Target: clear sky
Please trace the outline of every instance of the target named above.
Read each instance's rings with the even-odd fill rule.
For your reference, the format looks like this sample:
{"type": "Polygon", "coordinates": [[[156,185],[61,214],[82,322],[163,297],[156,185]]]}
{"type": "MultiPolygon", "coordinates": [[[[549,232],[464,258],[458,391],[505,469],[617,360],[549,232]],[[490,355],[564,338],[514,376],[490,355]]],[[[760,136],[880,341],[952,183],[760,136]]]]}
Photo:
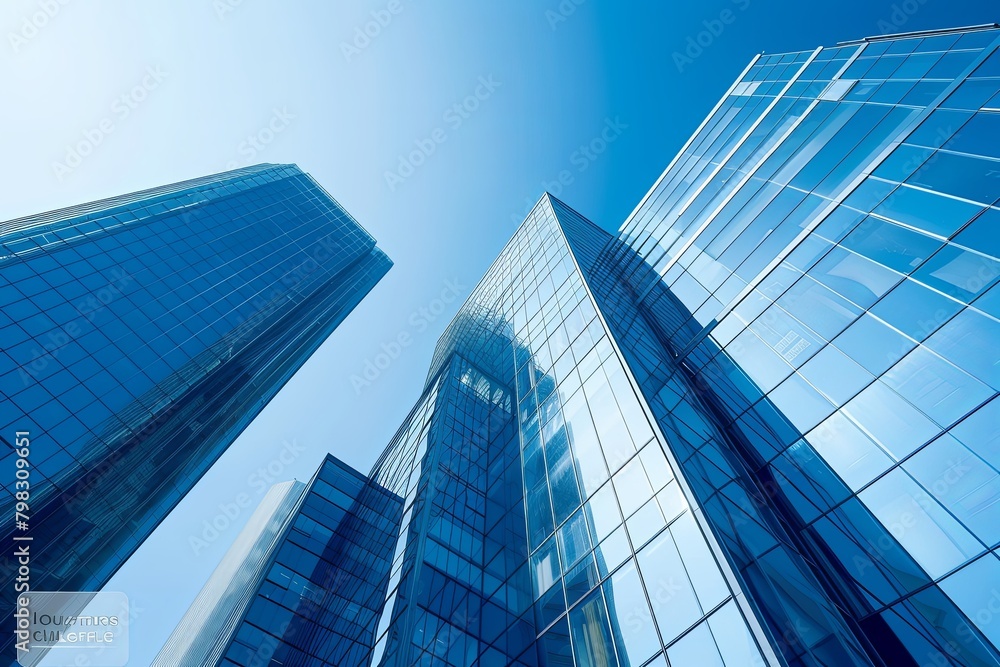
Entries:
{"type": "Polygon", "coordinates": [[[148,665],[264,493],[260,470],[270,468],[274,481],[309,478],[327,451],[366,472],[419,395],[436,337],[545,188],[608,229],[617,228],[754,54],[803,50],[869,35],[982,23],[1000,19],[994,0],[854,0],[809,4],[796,0],[715,0],[647,2],[612,0],[516,0],[504,3],[421,0],[178,0],[154,2],[59,0],[7,0],[0,7],[0,71],[3,83],[0,219],[8,219],[261,162],[295,162],[314,177],[369,230],[396,265],[112,580],[107,589],[127,592],[138,611],[131,628],[133,665],[148,665]],[[365,364],[402,333],[413,342],[364,386],[365,364]],[[239,499],[247,504],[215,540],[204,539],[203,528],[239,499]],[[74,156],[68,149],[83,142],[86,155],[74,156]]]}

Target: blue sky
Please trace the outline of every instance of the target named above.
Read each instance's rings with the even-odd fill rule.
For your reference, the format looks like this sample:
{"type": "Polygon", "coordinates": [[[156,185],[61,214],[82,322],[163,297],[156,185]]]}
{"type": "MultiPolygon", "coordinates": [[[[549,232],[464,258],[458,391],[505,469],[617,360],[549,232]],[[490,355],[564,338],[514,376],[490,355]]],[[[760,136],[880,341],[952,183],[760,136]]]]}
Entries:
{"type": "Polygon", "coordinates": [[[189,0],[155,3],[7,0],[0,9],[0,64],[7,102],[0,110],[4,131],[0,219],[7,219],[260,162],[294,162],[313,175],[370,231],[396,263],[391,272],[286,387],[110,583],[107,589],[127,592],[138,611],[132,626],[132,665],[147,665],[262,497],[267,480],[308,479],[327,450],[366,472],[419,394],[436,337],[545,188],[608,229],[617,229],[754,53],[810,49],[868,35],[982,23],[998,19],[986,0],[873,0],[803,5],[797,0],[708,0],[695,3],[594,0],[540,0],[499,3],[416,0],[337,1],[189,0]],[[412,342],[368,384],[363,384],[365,364],[403,333],[412,342]],[[246,504],[215,540],[204,539],[203,528],[239,499],[246,504]],[[67,148],[84,140],[95,146],[77,160],[67,148]]]}

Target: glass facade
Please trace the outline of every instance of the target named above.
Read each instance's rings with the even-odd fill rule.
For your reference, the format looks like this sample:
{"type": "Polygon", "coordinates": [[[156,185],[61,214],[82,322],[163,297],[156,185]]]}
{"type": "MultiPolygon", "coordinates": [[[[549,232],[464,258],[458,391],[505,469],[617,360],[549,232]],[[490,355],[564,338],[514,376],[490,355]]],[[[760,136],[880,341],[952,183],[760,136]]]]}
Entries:
{"type": "MultiPolygon", "coordinates": [[[[250,667],[269,665],[361,665],[370,652],[400,516],[401,497],[367,478],[329,455],[312,479],[296,507],[287,508],[283,531],[272,543],[262,569],[254,558],[228,553],[219,569],[226,568],[228,563],[237,562],[239,571],[255,573],[241,580],[232,579],[229,588],[241,605],[225,607],[224,612],[235,621],[220,629],[218,617],[207,616],[197,622],[198,636],[206,638],[205,650],[178,656],[164,648],[155,663],[165,665],[238,665],[250,667]]],[[[275,526],[282,520],[276,512],[270,523],[275,526]]],[[[192,618],[199,612],[193,606],[187,615],[192,618]]],[[[224,585],[225,574],[220,575],[218,584],[224,585]]],[[[213,584],[211,580],[202,594],[213,584]]]]}
{"type": "Polygon", "coordinates": [[[806,53],[762,56],[754,60],[596,261],[592,281],[630,365],[688,478],[728,559],[736,569],[782,657],[791,664],[1000,665],[1000,639],[990,601],[1000,584],[998,389],[1000,214],[1000,31],[989,28],[874,39],[806,53]]]}
{"type": "MultiPolygon", "coordinates": [[[[32,589],[37,590],[98,590],[392,265],[373,240],[312,178],[292,165],[261,165],[0,224],[0,329],[4,347],[0,355],[0,438],[3,442],[3,469],[13,470],[15,431],[28,431],[31,441],[31,485],[32,589]]],[[[15,481],[13,473],[4,479],[3,520],[13,521],[15,481]]],[[[13,588],[13,574],[6,572],[3,585],[13,588]]],[[[12,652],[12,631],[3,641],[12,652]]],[[[8,523],[3,528],[9,539],[14,527],[8,523]]]]}
{"type": "MultiPolygon", "coordinates": [[[[1000,560],[1000,438],[1000,307],[1000,30],[994,26],[877,38],[753,60],[615,236],[545,194],[440,338],[420,400],[367,479],[396,503],[376,541],[384,550],[362,596],[366,629],[351,660],[338,662],[316,652],[308,659],[284,641],[263,664],[657,667],[1000,665],[1000,560]]],[[[292,595],[258,625],[262,631],[302,604],[292,595]]],[[[330,545],[322,532],[310,555],[352,573],[323,555],[330,545]]],[[[355,503],[360,517],[374,504],[355,503]]]]}
{"type": "Polygon", "coordinates": [[[267,493],[177,627],[172,633],[154,661],[152,667],[176,667],[182,665],[202,665],[217,664],[226,646],[222,639],[234,632],[259,585],[274,550],[304,496],[305,484],[295,481],[274,485],[267,493]]]}

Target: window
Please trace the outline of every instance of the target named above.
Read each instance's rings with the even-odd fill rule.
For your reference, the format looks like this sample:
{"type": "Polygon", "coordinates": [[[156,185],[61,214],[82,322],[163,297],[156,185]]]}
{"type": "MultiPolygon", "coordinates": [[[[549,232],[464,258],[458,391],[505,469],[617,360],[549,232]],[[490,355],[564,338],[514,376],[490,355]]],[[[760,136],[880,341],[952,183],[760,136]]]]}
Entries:
{"type": "Polygon", "coordinates": [[[983,551],[984,547],[952,517],[921,487],[901,469],[895,469],[861,493],[859,497],[887,529],[926,571],[933,578],[940,577],[983,551]]]}

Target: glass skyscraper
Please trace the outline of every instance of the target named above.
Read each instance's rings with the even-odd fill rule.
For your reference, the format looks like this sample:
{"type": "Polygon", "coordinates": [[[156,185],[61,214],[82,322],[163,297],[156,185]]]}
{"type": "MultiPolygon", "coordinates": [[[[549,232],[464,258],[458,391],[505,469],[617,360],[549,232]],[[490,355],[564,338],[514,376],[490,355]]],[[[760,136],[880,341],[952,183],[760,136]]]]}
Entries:
{"type": "MultiPolygon", "coordinates": [[[[4,346],[0,358],[0,437],[4,445],[2,468],[14,471],[14,432],[30,434],[30,528],[26,534],[13,527],[15,475],[4,478],[4,535],[31,535],[31,585],[33,590],[87,591],[99,589],[387,271],[392,264],[366,232],[312,178],[292,165],[261,165],[0,224],[0,329],[4,346]]],[[[3,585],[12,591],[14,573],[6,571],[3,585]]],[[[5,634],[3,646],[10,650],[13,632],[5,634]]]]}
{"type": "Polygon", "coordinates": [[[233,633],[258,586],[278,540],[282,538],[285,527],[294,515],[306,487],[302,482],[292,481],[274,485],[262,499],[259,505],[189,609],[161,650],[151,667],[174,667],[182,665],[201,665],[218,663],[225,645],[222,640],[233,633]]]}
{"type": "Polygon", "coordinates": [[[294,548],[275,553],[292,575],[267,577],[228,645],[224,665],[382,665],[657,667],[1000,665],[1000,397],[1000,29],[984,27],[872,38],[808,52],[757,56],[614,236],[548,195],[543,196],[440,338],[420,400],[375,466],[358,494],[340,498],[358,532],[336,534],[349,519],[295,521],[294,548]]]}

